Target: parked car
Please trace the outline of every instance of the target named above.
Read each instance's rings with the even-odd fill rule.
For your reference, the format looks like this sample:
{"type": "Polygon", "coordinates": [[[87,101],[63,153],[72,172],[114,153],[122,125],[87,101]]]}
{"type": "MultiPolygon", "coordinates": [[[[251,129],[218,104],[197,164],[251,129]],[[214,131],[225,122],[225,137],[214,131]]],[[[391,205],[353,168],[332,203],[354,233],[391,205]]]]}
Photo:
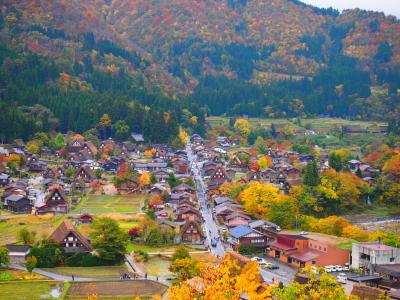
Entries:
{"type": "Polygon", "coordinates": [[[343,267],[343,271],[348,272],[350,269],[349,265],[347,264],[343,267]]]}
{"type": "Polygon", "coordinates": [[[331,268],[332,272],[337,272],[338,271],[336,266],[334,265],[332,265],[331,268]]]}
{"type": "Polygon", "coordinates": [[[254,261],[258,262],[260,265],[264,265],[268,267],[271,264],[268,262],[263,258],[258,257],[254,257],[250,259],[253,261],[254,261]]]}
{"type": "Polygon", "coordinates": [[[343,266],[337,265],[335,266],[338,272],[343,272],[344,271],[343,268],[344,270],[343,266]]]}
{"type": "Polygon", "coordinates": [[[347,280],[347,277],[345,273],[339,273],[339,275],[337,277],[337,282],[339,283],[346,284],[347,280]]]}
{"type": "Polygon", "coordinates": [[[272,270],[280,269],[278,268],[280,267],[274,264],[269,264],[268,268],[272,270]]]}
{"type": "Polygon", "coordinates": [[[331,273],[332,271],[332,266],[328,266],[330,265],[326,266],[324,267],[326,268],[324,268],[327,273],[331,273]]]}
{"type": "Polygon", "coordinates": [[[217,245],[217,240],[213,238],[212,240],[211,238],[211,245],[214,249],[217,245]]]}
{"type": "Polygon", "coordinates": [[[308,232],[304,231],[302,231],[301,230],[300,235],[308,235],[308,232]]]}

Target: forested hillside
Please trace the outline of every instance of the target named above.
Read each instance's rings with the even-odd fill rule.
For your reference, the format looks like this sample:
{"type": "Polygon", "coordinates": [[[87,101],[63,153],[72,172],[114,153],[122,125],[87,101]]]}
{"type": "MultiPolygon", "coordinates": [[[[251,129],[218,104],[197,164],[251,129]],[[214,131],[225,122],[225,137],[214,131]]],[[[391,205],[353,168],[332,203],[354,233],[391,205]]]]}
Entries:
{"type": "MultiPolygon", "coordinates": [[[[84,131],[93,127],[104,112],[109,112],[113,120],[125,120],[132,130],[145,131],[147,115],[170,113],[175,121],[191,131],[203,131],[203,108],[211,114],[247,114],[252,116],[287,117],[302,115],[327,115],[366,119],[380,119],[397,116],[399,104],[400,72],[400,23],[396,18],[379,13],[356,10],[345,11],[341,14],[332,9],[317,9],[296,0],[214,0],[204,1],[182,0],[96,0],[66,1],[62,0],[20,1],[5,0],[0,7],[0,47],[1,104],[8,113],[0,115],[0,125],[13,123],[13,133],[1,131],[4,137],[29,136],[33,131],[54,129],[84,131]],[[40,103],[40,113],[34,113],[32,107],[40,103]]],[[[165,140],[169,135],[160,134],[165,140]]]]}

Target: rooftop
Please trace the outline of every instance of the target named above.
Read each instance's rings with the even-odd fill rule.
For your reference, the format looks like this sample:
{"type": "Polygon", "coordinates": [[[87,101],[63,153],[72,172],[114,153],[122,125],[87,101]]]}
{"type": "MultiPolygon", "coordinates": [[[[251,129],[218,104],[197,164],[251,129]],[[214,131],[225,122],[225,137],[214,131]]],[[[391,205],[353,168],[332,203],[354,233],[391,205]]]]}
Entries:
{"type": "Polygon", "coordinates": [[[386,251],[397,250],[400,248],[397,248],[383,244],[379,242],[374,242],[370,243],[366,242],[368,243],[358,243],[361,247],[366,248],[377,251],[386,251]]]}
{"type": "Polygon", "coordinates": [[[253,230],[249,227],[244,225],[240,225],[238,226],[233,228],[229,230],[230,233],[232,237],[236,238],[240,238],[252,232],[253,230]]]}

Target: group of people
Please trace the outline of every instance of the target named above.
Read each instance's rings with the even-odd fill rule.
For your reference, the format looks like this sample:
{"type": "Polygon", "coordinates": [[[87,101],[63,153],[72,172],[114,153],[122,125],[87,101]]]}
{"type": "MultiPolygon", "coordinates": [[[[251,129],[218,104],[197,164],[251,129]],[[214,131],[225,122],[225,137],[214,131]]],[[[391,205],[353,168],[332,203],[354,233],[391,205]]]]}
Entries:
{"type": "MultiPolygon", "coordinates": [[[[120,280],[130,280],[132,279],[130,275],[125,273],[120,276],[120,280]]],[[[139,277],[138,276],[137,274],[133,274],[133,280],[135,280],[139,277]]],[[[147,278],[147,273],[146,276],[147,278]]]]}

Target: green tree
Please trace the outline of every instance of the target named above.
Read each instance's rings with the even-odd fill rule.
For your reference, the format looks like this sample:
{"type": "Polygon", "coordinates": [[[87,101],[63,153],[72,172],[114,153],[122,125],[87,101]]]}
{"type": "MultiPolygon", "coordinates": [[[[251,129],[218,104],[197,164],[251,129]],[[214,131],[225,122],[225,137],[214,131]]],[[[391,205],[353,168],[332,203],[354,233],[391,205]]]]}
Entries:
{"type": "Polygon", "coordinates": [[[64,256],[65,254],[63,248],[59,247],[61,246],[52,240],[45,239],[36,243],[34,247],[31,248],[30,253],[31,256],[35,256],[37,259],[37,267],[44,268],[52,268],[57,266],[61,264],[64,260],[64,256]]]}
{"type": "Polygon", "coordinates": [[[23,228],[18,232],[18,241],[22,243],[27,245],[31,245],[35,242],[36,232],[32,231],[27,230],[29,229],[23,228]]]}
{"type": "Polygon", "coordinates": [[[71,180],[73,176],[74,176],[76,171],[75,170],[71,165],[69,166],[68,167],[65,172],[65,176],[70,180],[71,180]]]}
{"type": "Polygon", "coordinates": [[[129,240],[129,235],[121,229],[116,221],[110,218],[100,218],[92,224],[92,231],[90,235],[92,239],[92,245],[94,249],[100,258],[110,263],[120,263],[122,262],[127,251],[127,244],[129,240]]]}
{"type": "Polygon", "coordinates": [[[266,150],[266,144],[264,140],[261,136],[258,136],[254,144],[255,147],[257,148],[258,152],[262,154],[266,152],[267,148],[266,150]]]}
{"type": "Polygon", "coordinates": [[[342,160],[340,155],[337,154],[333,152],[329,155],[329,166],[334,169],[338,172],[342,170],[343,166],[342,160]]]}
{"type": "Polygon", "coordinates": [[[34,256],[29,256],[26,261],[25,264],[26,269],[27,267],[28,272],[30,272],[31,273],[36,266],[37,264],[37,258],[34,256]]]}
{"type": "Polygon", "coordinates": [[[96,168],[98,169],[95,169],[95,174],[98,179],[101,179],[102,175],[102,170],[100,168],[96,168]]]}
{"type": "Polygon", "coordinates": [[[157,177],[152,173],[151,172],[150,180],[152,184],[154,184],[158,182],[157,177]]]}
{"type": "Polygon", "coordinates": [[[8,266],[8,265],[10,261],[9,254],[9,250],[5,247],[0,247],[0,267],[3,266],[8,266]]]}
{"type": "Polygon", "coordinates": [[[180,183],[181,185],[181,181],[177,178],[175,177],[174,173],[169,173],[169,175],[167,179],[167,181],[171,188],[173,188],[179,185],[180,183]]]}
{"type": "Polygon", "coordinates": [[[294,200],[290,198],[285,198],[279,201],[273,202],[268,213],[268,218],[271,222],[275,223],[281,227],[287,229],[292,228],[295,222],[296,218],[298,214],[298,209],[296,204],[294,200]]]}
{"type": "Polygon", "coordinates": [[[171,261],[172,259],[172,263],[173,262],[178,259],[181,259],[190,258],[190,255],[187,249],[183,244],[182,246],[182,244],[178,246],[173,255],[171,261]]]}
{"type": "Polygon", "coordinates": [[[54,148],[58,150],[64,148],[65,146],[65,142],[64,135],[60,133],[55,137],[55,139],[53,141],[54,148]]]}
{"type": "Polygon", "coordinates": [[[386,63],[390,62],[391,58],[392,58],[393,54],[392,46],[388,43],[386,42],[379,44],[377,52],[374,57],[377,61],[382,63],[386,63]]]}
{"type": "Polygon", "coordinates": [[[303,184],[307,186],[318,186],[320,182],[317,164],[315,160],[310,163],[308,163],[305,169],[303,179],[303,184]]]}
{"type": "Polygon", "coordinates": [[[129,131],[130,129],[128,124],[124,120],[120,120],[116,122],[112,127],[115,134],[115,136],[118,141],[122,141],[126,140],[129,136],[129,131]]]}

